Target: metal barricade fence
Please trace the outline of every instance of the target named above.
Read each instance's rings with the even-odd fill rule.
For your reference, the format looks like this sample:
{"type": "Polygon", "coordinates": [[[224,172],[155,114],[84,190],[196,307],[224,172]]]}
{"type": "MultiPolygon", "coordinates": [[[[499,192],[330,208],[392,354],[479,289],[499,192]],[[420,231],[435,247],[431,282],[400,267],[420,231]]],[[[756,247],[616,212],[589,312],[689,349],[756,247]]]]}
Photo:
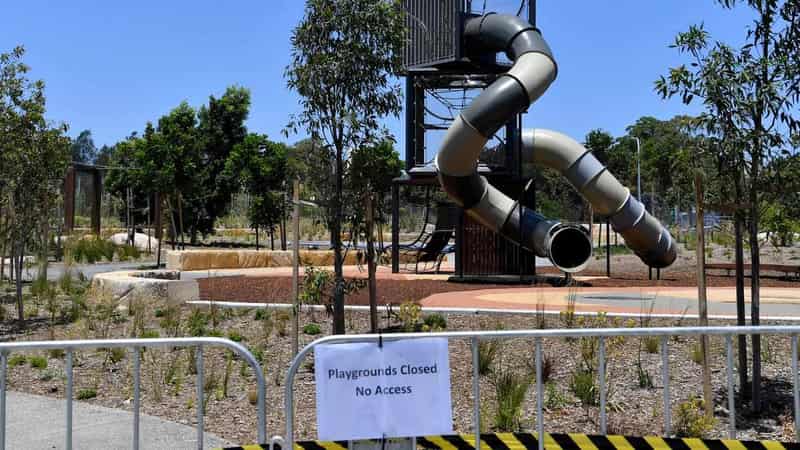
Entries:
{"type": "Polygon", "coordinates": [[[0,450],[5,450],[6,434],[6,373],[9,354],[16,351],[48,350],[59,349],[65,351],[66,399],[66,433],[65,446],[67,450],[72,449],[73,352],[81,350],[106,348],[131,348],[133,355],[133,438],[132,446],[135,450],[139,448],[140,390],[140,368],[141,352],[143,348],[184,347],[195,347],[197,411],[197,448],[202,450],[204,433],[204,411],[203,407],[204,383],[204,366],[203,351],[204,347],[220,347],[233,351],[249,364],[253,370],[257,381],[257,428],[259,442],[266,442],[265,393],[266,386],[263,370],[254,356],[241,344],[223,338],[209,337],[189,337],[182,338],[77,340],[17,342],[0,343],[0,450]]]}
{"type": "MultiPolygon", "coordinates": [[[[736,439],[733,361],[733,337],[740,335],[782,335],[791,337],[791,367],[792,375],[795,436],[800,436],[800,403],[798,371],[798,338],[800,326],[710,326],[706,327],[669,327],[635,328],[515,330],[418,333],[343,335],[324,337],[309,344],[298,353],[288,368],[284,391],[286,434],[283,439],[291,450],[294,446],[294,378],[304,359],[318,345],[387,341],[436,337],[469,340],[471,347],[473,379],[472,383],[473,397],[473,424],[476,450],[480,450],[481,443],[480,434],[481,413],[478,365],[479,352],[478,348],[480,340],[523,338],[534,339],[535,354],[536,400],[536,424],[538,436],[544,436],[542,364],[542,339],[567,338],[598,338],[599,407],[600,411],[599,432],[607,435],[606,392],[606,354],[605,343],[607,338],[656,336],[661,338],[661,371],[663,387],[664,417],[664,435],[671,435],[671,416],[669,366],[669,338],[675,336],[720,336],[725,338],[726,358],[727,397],[729,416],[729,438],[736,439]]],[[[544,450],[544,439],[538,439],[539,450],[544,450]]]]}

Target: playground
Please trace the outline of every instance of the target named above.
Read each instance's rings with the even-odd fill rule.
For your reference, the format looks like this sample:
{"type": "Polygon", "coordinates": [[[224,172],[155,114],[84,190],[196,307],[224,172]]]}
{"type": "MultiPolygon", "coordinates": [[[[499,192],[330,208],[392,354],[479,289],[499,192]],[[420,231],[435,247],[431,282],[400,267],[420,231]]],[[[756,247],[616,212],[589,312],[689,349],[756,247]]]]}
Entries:
{"type": "MultiPolygon", "coordinates": [[[[800,97],[800,4],[790,0],[616,6],[588,4],[568,14],[553,1],[520,0],[306,0],[259,11],[273,23],[242,23],[260,15],[195,5],[203,37],[164,10],[166,23],[202,46],[164,51],[157,63],[164,87],[123,100],[104,100],[101,115],[64,103],[62,72],[40,62],[55,47],[23,32],[35,50],[0,42],[0,448],[260,448],[272,450],[417,450],[796,449],[800,438],[800,122],[796,103],[800,97]],[[220,67],[172,62],[233,33],[239,41],[206,49],[220,67]],[[67,122],[54,122],[53,111],[94,130],[71,131],[67,122]],[[40,73],[56,80],[52,101],[43,81],[30,78],[40,73]],[[178,71],[185,81],[166,88],[178,71]]],[[[140,26],[130,36],[152,33],[162,45],[176,40],[140,26]]],[[[120,66],[106,73],[125,78],[133,71],[120,66]]],[[[135,17],[121,5],[113,16],[135,17]]]]}

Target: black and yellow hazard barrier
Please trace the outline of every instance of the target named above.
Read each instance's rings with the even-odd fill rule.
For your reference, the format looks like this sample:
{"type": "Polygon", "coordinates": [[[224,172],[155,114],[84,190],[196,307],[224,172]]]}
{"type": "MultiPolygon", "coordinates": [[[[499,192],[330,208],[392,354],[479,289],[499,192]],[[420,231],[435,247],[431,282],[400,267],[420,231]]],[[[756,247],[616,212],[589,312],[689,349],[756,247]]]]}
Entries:
{"type": "MultiPolygon", "coordinates": [[[[749,441],[721,439],[673,438],[587,435],[583,434],[545,434],[544,447],[548,450],[800,450],[800,444],[775,441],[749,441]]],[[[481,435],[481,450],[538,450],[538,441],[536,433],[494,433],[481,435]]],[[[416,438],[418,449],[443,450],[475,450],[475,435],[465,435],[429,436],[416,438]]],[[[294,450],[347,450],[347,441],[303,441],[294,443],[294,450]]],[[[269,450],[269,445],[250,445],[239,447],[230,447],[223,450],[269,450]]],[[[280,446],[276,444],[272,450],[281,450],[280,446]]]]}

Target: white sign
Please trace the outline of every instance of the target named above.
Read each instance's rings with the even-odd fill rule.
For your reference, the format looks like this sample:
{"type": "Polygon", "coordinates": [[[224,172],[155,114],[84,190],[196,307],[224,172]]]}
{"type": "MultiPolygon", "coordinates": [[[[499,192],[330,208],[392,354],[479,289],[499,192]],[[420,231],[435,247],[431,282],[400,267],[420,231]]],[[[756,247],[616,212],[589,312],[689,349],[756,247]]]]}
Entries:
{"type": "Polygon", "coordinates": [[[448,345],[447,340],[441,337],[411,340],[385,341],[381,347],[375,343],[333,344],[317,346],[315,350],[315,365],[318,435],[319,440],[350,440],[453,434],[448,345]]]}

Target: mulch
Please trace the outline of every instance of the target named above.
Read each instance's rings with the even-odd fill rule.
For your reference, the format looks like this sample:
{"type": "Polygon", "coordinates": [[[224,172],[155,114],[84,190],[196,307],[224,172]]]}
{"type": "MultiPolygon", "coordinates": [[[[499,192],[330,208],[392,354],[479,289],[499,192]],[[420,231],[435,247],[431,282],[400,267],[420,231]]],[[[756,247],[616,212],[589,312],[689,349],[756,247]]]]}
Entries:
{"type": "MultiPolygon", "coordinates": [[[[200,300],[232,301],[266,303],[280,303],[289,302],[292,297],[292,286],[291,277],[254,277],[235,276],[199,279],[200,300]]],[[[515,287],[514,285],[494,283],[484,284],[451,282],[444,280],[406,280],[378,279],[378,305],[398,304],[408,301],[416,302],[436,293],[492,289],[515,287]]],[[[695,273],[685,270],[677,270],[663,271],[661,280],[649,280],[647,270],[624,272],[612,272],[612,277],[593,279],[581,285],[587,287],[649,287],[660,286],[689,287],[697,285],[695,273]]],[[[800,287],[800,280],[786,278],[761,276],[761,287],[800,287]]],[[[721,276],[707,276],[707,287],[735,287],[735,278],[721,276]]],[[[364,289],[347,297],[347,303],[354,305],[369,305],[368,291],[364,289]]],[[[591,276],[606,276],[604,271],[591,270],[580,274],[591,276]]],[[[554,275],[558,274],[556,270],[549,268],[541,268],[538,273],[554,275]]],[[[744,282],[748,290],[750,281],[748,277],[744,282]]],[[[552,284],[541,284],[548,287],[552,284]]]]}
{"type": "MultiPolygon", "coordinates": [[[[248,277],[236,276],[228,277],[207,278],[198,280],[201,300],[230,301],[265,303],[281,303],[290,302],[292,297],[292,277],[248,277]]],[[[441,280],[400,280],[378,279],[379,287],[377,293],[379,305],[398,304],[408,301],[416,302],[436,293],[487,289],[508,288],[509,284],[475,284],[453,283],[441,280]]],[[[368,289],[361,289],[356,293],[347,296],[347,303],[353,305],[369,305],[368,289]]]]}

